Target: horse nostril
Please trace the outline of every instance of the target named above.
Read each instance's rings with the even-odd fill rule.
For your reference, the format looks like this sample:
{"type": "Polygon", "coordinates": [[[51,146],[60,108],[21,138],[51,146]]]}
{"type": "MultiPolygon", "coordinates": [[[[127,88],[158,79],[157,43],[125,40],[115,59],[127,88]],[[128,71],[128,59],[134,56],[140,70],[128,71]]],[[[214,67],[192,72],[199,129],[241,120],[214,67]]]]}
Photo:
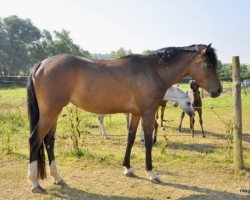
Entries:
{"type": "Polygon", "coordinates": [[[222,92],[222,88],[219,88],[218,91],[220,94],[222,92]]]}

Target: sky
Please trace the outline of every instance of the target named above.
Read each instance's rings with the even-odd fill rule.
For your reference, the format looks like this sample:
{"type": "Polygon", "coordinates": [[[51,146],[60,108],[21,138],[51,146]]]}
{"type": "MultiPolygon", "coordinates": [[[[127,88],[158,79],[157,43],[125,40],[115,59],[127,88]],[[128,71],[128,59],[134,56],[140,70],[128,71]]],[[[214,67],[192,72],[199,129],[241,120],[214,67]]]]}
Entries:
{"type": "Polygon", "coordinates": [[[141,53],[147,49],[153,50],[170,46],[185,46],[193,44],[211,44],[217,51],[218,58],[223,62],[231,62],[232,56],[240,56],[241,63],[250,63],[250,0],[38,0],[0,0],[0,17],[3,18],[12,15],[16,15],[21,18],[28,18],[40,29],[46,29],[50,31],[66,29],[70,31],[70,35],[74,42],[92,53],[108,53],[121,47],[126,49],[130,49],[135,53],[141,53]]]}

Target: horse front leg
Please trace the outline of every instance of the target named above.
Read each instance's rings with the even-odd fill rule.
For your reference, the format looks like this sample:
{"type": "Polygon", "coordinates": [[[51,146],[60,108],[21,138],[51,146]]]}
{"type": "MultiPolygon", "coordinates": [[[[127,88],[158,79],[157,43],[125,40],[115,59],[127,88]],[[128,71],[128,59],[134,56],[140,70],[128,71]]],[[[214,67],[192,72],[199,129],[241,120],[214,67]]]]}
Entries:
{"type": "Polygon", "coordinates": [[[161,127],[164,131],[164,127],[163,122],[167,120],[164,119],[164,114],[166,105],[161,105],[161,127]]]}
{"type": "Polygon", "coordinates": [[[105,140],[109,139],[109,137],[104,128],[104,121],[105,115],[103,114],[98,116],[99,123],[99,127],[100,133],[103,137],[105,140]]]}
{"type": "Polygon", "coordinates": [[[135,136],[140,119],[140,116],[138,115],[134,115],[132,114],[130,122],[129,131],[128,130],[127,145],[125,155],[123,163],[124,168],[124,174],[127,176],[134,176],[133,171],[130,164],[130,160],[131,150],[134,143],[135,137],[135,136]]]}
{"type": "Polygon", "coordinates": [[[198,111],[199,116],[199,120],[201,128],[202,134],[204,138],[206,137],[205,134],[203,127],[202,113],[202,109],[200,108],[198,111]]]}
{"type": "Polygon", "coordinates": [[[190,126],[192,137],[194,137],[194,129],[195,119],[195,115],[192,115],[190,118],[190,126]]]}
{"type": "Polygon", "coordinates": [[[181,131],[183,119],[185,115],[185,112],[182,112],[181,117],[181,118],[178,130],[180,133],[181,131]]]}
{"type": "Polygon", "coordinates": [[[154,127],[155,117],[155,112],[150,112],[152,113],[148,113],[143,116],[142,115],[143,127],[145,141],[145,145],[146,163],[146,170],[149,174],[149,178],[152,182],[159,183],[160,181],[153,169],[152,162],[152,144],[153,146],[152,136],[154,127]]]}

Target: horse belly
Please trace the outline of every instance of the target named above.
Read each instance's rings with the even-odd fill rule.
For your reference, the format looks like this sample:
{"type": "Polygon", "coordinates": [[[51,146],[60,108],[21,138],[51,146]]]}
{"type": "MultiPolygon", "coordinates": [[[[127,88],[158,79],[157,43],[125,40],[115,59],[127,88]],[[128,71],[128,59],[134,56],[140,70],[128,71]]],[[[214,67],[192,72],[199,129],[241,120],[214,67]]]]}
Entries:
{"type": "Polygon", "coordinates": [[[86,92],[85,94],[81,95],[77,94],[72,97],[71,102],[78,107],[86,111],[99,114],[108,114],[128,112],[129,113],[139,113],[139,110],[136,105],[132,98],[128,96],[118,95],[120,94],[114,95],[114,93],[95,92],[95,95],[90,92],[86,92]]]}

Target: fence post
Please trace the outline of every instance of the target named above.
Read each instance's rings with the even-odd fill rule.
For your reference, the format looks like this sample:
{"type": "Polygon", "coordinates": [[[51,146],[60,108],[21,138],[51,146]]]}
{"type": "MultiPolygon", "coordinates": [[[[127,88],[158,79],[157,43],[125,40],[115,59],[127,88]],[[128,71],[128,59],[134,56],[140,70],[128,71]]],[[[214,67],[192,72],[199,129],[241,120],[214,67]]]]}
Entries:
{"type": "Polygon", "coordinates": [[[242,114],[241,95],[241,91],[240,70],[240,65],[239,56],[234,56],[232,59],[232,75],[233,83],[232,87],[233,105],[233,131],[234,161],[234,166],[235,170],[243,169],[244,167],[243,155],[242,146],[242,114]]]}

